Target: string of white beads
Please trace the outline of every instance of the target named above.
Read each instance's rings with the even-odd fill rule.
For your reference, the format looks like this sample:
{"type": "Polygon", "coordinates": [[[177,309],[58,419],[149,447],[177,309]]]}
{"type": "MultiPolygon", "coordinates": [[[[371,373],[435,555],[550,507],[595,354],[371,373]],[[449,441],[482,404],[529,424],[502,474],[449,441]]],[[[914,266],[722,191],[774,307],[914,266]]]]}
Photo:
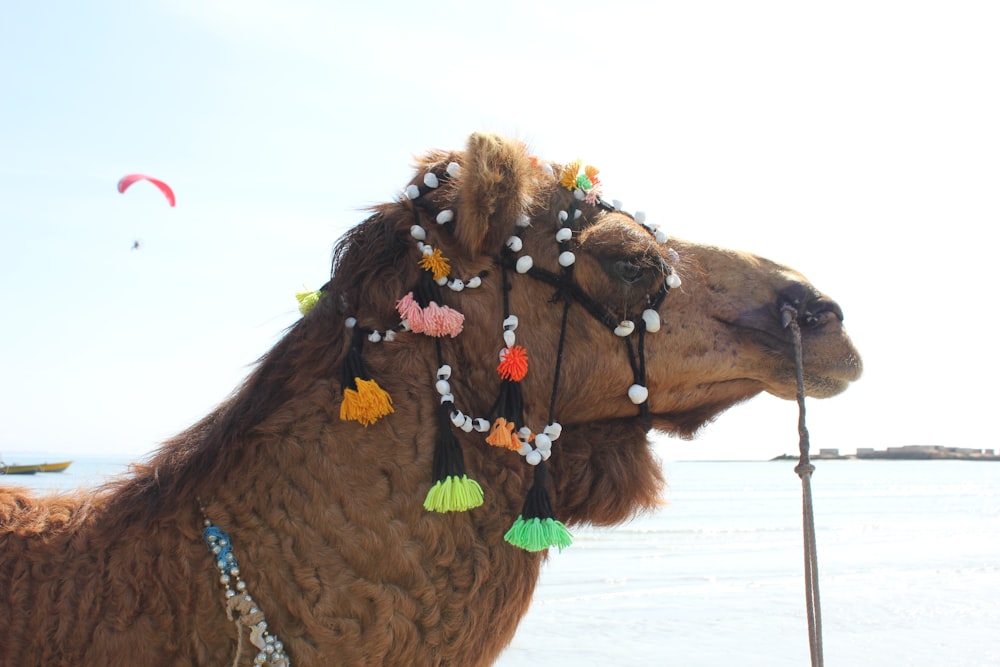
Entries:
{"type": "Polygon", "coordinates": [[[237,622],[248,627],[250,631],[250,641],[259,651],[254,660],[254,665],[271,665],[275,667],[291,667],[291,661],[285,652],[283,643],[268,630],[267,622],[263,618],[263,614],[246,591],[246,583],[240,579],[240,572],[228,534],[213,525],[206,517],[203,522],[203,534],[206,544],[213,555],[220,573],[220,582],[224,589],[228,609],[243,609],[237,622]],[[260,618],[255,624],[247,618],[260,618]]]}

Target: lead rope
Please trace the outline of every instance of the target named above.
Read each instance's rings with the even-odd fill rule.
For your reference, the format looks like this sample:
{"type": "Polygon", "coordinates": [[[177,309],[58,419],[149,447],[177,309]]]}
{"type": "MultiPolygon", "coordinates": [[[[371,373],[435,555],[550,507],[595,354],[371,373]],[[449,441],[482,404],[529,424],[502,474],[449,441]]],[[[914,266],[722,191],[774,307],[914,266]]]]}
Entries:
{"type": "Polygon", "coordinates": [[[815,468],[810,462],[809,455],[810,443],[805,421],[805,395],[804,386],[801,333],[798,322],[798,311],[792,306],[786,305],[781,308],[783,327],[791,329],[794,347],[797,385],[796,394],[799,410],[798,426],[800,458],[795,470],[802,482],[803,502],[803,523],[804,557],[806,603],[811,661],[812,667],[823,667],[822,632],[817,550],[813,507],[810,480],[815,468]]]}

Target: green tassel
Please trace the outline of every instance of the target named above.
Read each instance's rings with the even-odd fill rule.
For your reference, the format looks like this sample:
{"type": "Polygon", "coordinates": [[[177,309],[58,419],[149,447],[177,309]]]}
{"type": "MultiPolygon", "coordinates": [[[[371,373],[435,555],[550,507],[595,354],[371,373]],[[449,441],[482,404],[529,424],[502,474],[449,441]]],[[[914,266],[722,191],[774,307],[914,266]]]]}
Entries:
{"type": "Polygon", "coordinates": [[[464,474],[460,476],[449,476],[442,480],[438,481],[430,488],[424,502],[425,510],[439,512],[464,511],[481,506],[483,502],[483,491],[479,484],[464,474]]]}
{"type": "Polygon", "coordinates": [[[561,551],[572,544],[572,537],[568,530],[563,523],[553,518],[531,518],[526,520],[520,515],[504,536],[506,542],[531,552],[540,551],[555,546],[561,551]]]}
{"type": "Polygon", "coordinates": [[[303,316],[309,313],[315,306],[323,294],[322,289],[314,291],[304,291],[296,294],[296,298],[299,303],[299,311],[303,316]]]}

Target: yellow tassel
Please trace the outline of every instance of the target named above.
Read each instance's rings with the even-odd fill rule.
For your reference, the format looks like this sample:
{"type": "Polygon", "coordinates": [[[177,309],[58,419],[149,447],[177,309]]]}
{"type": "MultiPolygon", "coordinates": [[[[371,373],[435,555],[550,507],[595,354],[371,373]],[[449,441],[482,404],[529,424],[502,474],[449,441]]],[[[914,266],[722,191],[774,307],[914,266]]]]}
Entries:
{"type": "Polygon", "coordinates": [[[340,414],[341,420],[354,420],[367,427],[382,417],[394,412],[391,397],[373,380],[364,380],[356,377],[355,382],[357,389],[345,389],[340,414]]]}
{"type": "Polygon", "coordinates": [[[560,184],[564,187],[571,191],[576,189],[577,176],[582,165],[582,160],[577,160],[566,165],[562,171],[560,177],[560,184]]]}

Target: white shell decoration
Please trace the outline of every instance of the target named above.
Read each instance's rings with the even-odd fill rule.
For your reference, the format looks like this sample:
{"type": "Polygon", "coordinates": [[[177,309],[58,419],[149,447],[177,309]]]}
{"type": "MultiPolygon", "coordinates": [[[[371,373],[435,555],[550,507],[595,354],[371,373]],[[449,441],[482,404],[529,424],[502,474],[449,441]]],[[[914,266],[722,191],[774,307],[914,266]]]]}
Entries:
{"type": "Polygon", "coordinates": [[[644,223],[646,219],[646,213],[642,211],[637,211],[634,216],[635,221],[640,224],[644,223]]]}
{"type": "Polygon", "coordinates": [[[642,314],[642,316],[645,326],[646,331],[651,332],[655,332],[659,330],[661,326],[661,319],[659,314],[656,310],[650,309],[646,309],[642,314]]]}
{"type": "Polygon", "coordinates": [[[613,201],[612,199],[612,204],[613,208],[617,211],[621,211],[623,205],[621,200],[614,199],[613,201]]]}
{"type": "Polygon", "coordinates": [[[458,279],[454,279],[448,283],[448,287],[452,290],[456,292],[461,292],[465,288],[465,284],[462,280],[458,279]]]}
{"type": "Polygon", "coordinates": [[[517,272],[523,274],[528,272],[533,266],[533,259],[529,256],[522,256],[517,260],[515,268],[517,272]]]}
{"type": "Polygon", "coordinates": [[[628,336],[634,331],[635,325],[631,320],[622,320],[619,324],[614,330],[615,335],[622,337],[628,336]]]}
{"type": "Polygon", "coordinates": [[[644,403],[648,398],[648,388],[638,384],[632,384],[628,391],[628,397],[634,404],[638,405],[644,403]]]}
{"type": "Polygon", "coordinates": [[[461,166],[456,162],[450,162],[446,168],[446,172],[451,176],[456,178],[461,175],[461,166]]]}
{"type": "Polygon", "coordinates": [[[562,227],[557,231],[556,235],[556,239],[559,243],[563,243],[570,240],[572,237],[572,229],[566,227],[562,227]]]}
{"type": "Polygon", "coordinates": [[[561,434],[562,429],[561,424],[557,422],[553,422],[545,427],[543,430],[543,433],[549,436],[553,440],[558,439],[561,434]]]}
{"type": "Polygon", "coordinates": [[[382,339],[381,334],[377,331],[372,331],[368,336],[368,340],[373,343],[379,343],[382,339]]]}
{"type": "Polygon", "coordinates": [[[473,288],[477,288],[481,286],[482,280],[479,276],[475,276],[468,280],[465,287],[473,288]]]}
{"type": "Polygon", "coordinates": [[[669,259],[670,257],[671,262],[676,263],[680,261],[680,257],[677,251],[672,248],[668,248],[667,252],[669,259]]]}
{"type": "Polygon", "coordinates": [[[531,225],[531,221],[530,217],[525,214],[521,214],[518,218],[516,222],[517,226],[522,227],[528,227],[531,225]]]}
{"type": "Polygon", "coordinates": [[[466,415],[461,426],[460,427],[462,431],[467,433],[473,431],[473,419],[467,415],[466,415]]]}
{"type": "Polygon", "coordinates": [[[452,423],[457,427],[461,427],[465,420],[465,415],[459,411],[455,409],[450,415],[452,423]]]}
{"type": "Polygon", "coordinates": [[[410,236],[419,241],[422,241],[426,239],[426,232],[423,227],[417,225],[413,225],[410,229],[410,236]]]}
{"type": "Polygon", "coordinates": [[[538,465],[542,461],[542,457],[541,453],[537,450],[533,450],[525,456],[526,462],[531,465],[538,465]]]}
{"type": "Polygon", "coordinates": [[[510,347],[514,345],[516,341],[516,336],[513,330],[505,330],[503,333],[503,338],[506,346],[510,347]]]}
{"type": "Polygon", "coordinates": [[[419,198],[420,194],[419,187],[414,184],[410,184],[405,190],[405,194],[410,200],[414,200],[419,198]]]}
{"type": "Polygon", "coordinates": [[[448,278],[447,276],[443,276],[435,281],[437,285],[444,287],[448,282],[448,278]]]}
{"type": "Polygon", "coordinates": [[[568,221],[568,214],[565,210],[561,210],[558,215],[560,222],[564,222],[568,221]]]}
{"type": "Polygon", "coordinates": [[[351,329],[355,327],[357,323],[357,319],[353,317],[348,317],[345,321],[346,328],[351,329]]]}
{"type": "Polygon", "coordinates": [[[450,393],[450,385],[448,381],[444,379],[440,379],[436,382],[435,387],[438,393],[443,396],[450,393]]]}
{"type": "Polygon", "coordinates": [[[439,187],[439,181],[436,175],[430,172],[424,175],[423,181],[426,186],[433,189],[439,187]]]}
{"type": "Polygon", "coordinates": [[[654,236],[657,243],[661,244],[666,243],[669,237],[663,230],[657,230],[654,232],[654,236]]]}
{"type": "Polygon", "coordinates": [[[474,429],[478,432],[486,432],[490,430],[490,424],[486,419],[482,418],[476,418],[472,420],[472,425],[474,429]]]}
{"type": "Polygon", "coordinates": [[[452,370],[450,366],[446,364],[441,366],[438,370],[437,375],[438,379],[445,380],[450,379],[452,370]]]}
{"type": "Polygon", "coordinates": [[[452,221],[454,218],[454,212],[450,209],[445,209],[438,213],[435,219],[438,224],[445,224],[452,221]]]}
{"type": "Polygon", "coordinates": [[[387,330],[384,335],[383,339],[387,342],[391,342],[395,340],[396,332],[392,330],[387,330]]]}
{"type": "Polygon", "coordinates": [[[678,288],[681,284],[681,280],[676,273],[671,273],[666,280],[668,287],[673,288],[678,288]]]}
{"type": "Polygon", "coordinates": [[[547,434],[542,433],[536,435],[534,442],[536,448],[542,451],[546,451],[551,449],[552,444],[552,440],[547,434]]]}
{"type": "Polygon", "coordinates": [[[506,243],[506,247],[515,253],[520,252],[523,246],[523,243],[521,238],[515,235],[508,238],[506,243]]]}
{"type": "Polygon", "coordinates": [[[559,254],[558,263],[563,267],[568,267],[574,264],[576,259],[574,253],[569,251],[565,251],[559,254]]]}
{"type": "Polygon", "coordinates": [[[441,400],[440,401],[442,404],[447,403],[454,403],[454,396],[450,393],[441,396],[441,400]]]}
{"type": "Polygon", "coordinates": [[[518,326],[519,322],[517,315],[510,315],[503,321],[502,325],[503,329],[516,330],[518,326]]]}

